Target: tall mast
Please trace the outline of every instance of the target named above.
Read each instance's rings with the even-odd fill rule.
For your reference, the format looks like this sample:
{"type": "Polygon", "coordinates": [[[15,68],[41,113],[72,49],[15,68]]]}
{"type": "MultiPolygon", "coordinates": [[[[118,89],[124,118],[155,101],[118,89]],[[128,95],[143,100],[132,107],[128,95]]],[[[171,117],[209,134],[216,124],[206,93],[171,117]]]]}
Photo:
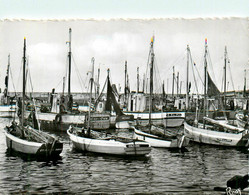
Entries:
{"type": "MultiPolygon", "coordinates": [[[[203,116],[206,117],[206,113],[207,99],[206,95],[207,91],[206,93],[207,87],[207,39],[205,39],[205,47],[204,62],[204,103],[203,112],[203,116]]],[[[203,121],[204,127],[205,129],[205,121],[203,121]]]]}
{"type": "Polygon", "coordinates": [[[88,137],[90,134],[90,125],[91,113],[91,109],[92,101],[91,103],[92,97],[92,91],[94,79],[93,80],[94,70],[94,62],[95,60],[93,56],[92,59],[92,69],[90,81],[90,94],[89,103],[88,118],[87,131],[88,129],[88,137]]]}
{"type": "Polygon", "coordinates": [[[124,102],[126,106],[127,100],[127,61],[125,61],[125,81],[124,94],[125,95],[124,102]]]}
{"type": "Polygon", "coordinates": [[[100,86],[99,82],[100,74],[100,68],[98,68],[98,72],[97,83],[97,97],[99,94],[99,90],[100,86]]]}
{"type": "Polygon", "coordinates": [[[174,96],[174,86],[175,74],[174,65],[173,67],[173,74],[172,87],[172,99],[174,96]]]}
{"type": "Polygon", "coordinates": [[[152,103],[153,87],[153,73],[154,57],[154,52],[153,48],[154,38],[154,34],[151,40],[151,49],[150,47],[151,52],[151,56],[150,71],[150,89],[149,104],[150,102],[149,109],[149,126],[151,126],[151,117],[152,107],[152,103]]]}
{"type": "Polygon", "coordinates": [[[145,93],[145,81],[146,77],[145,79],[145,74],[143,74],[143,88],[142,92],[145,93]]]}
{"type": "Polygon", "coordinates": [[[65,87],[65,77],[63,77],[63,89],[62,94],[64,97],[65,87]]]}
{"type": "Polygon", "coordinates": [[[244,71],[244,97],[246,97],[246,68],[244,71]]]}
{"type": "MultiPolygon", "coordinates": [[[[26,66],[25,68],[26,64],[26,39],[24,36],[24,41],[23,56],[23,86],[22,101],[22,124],[21,124],[23,129],[24,126],[24,104],[25,94],[25,90],[26,78],[25,80],[26,66]]],[[[22,130],[22,136],[24,136],[24,132],[22,130]]]]}
{"type": "Polygon", "coordinates": [[[179,94],[179,72],[177,72],[177,80],[176,78],[177,82],[177,97],[179,94]]]}
{"type": "Polygon", "coordinates": [[[9,75],[10,60],[10,55],[9,53],[8,58],[7,72],[5,80],[5,87],[6,87],[4,92],[4,96],[7,97],[8,95],[8,89],[9,75]]]}
{"type": "Polygon", "coordinates": [[[187,73],[186,78],[186,110],[188,110],[189,106],[189,61],[190,49],[188,44],[187,47],[187,68],[186,75],[187,73]]]}
{"type": "Polygon", "coordinates": [[[226,110],[226,72],[227,58],[227,47],[225,46],[224,61],[224,106],[226,110]]]}
{"type": "Polygon", "coordinates": [[[71,93],[71,33],[72,31],[70,27],[69,29],[69,41],[67,42],[69,45],[69,50],[68,55],[69,65],[68,80],[68,94],[70,97],[71,93]]]}
{"type": "Polygon", "coordinates": [[[139,93],[139,67],[137,67],[137,93],[139,93]]]}
{"type": "Polygon", "coordinates": [[[181,93],[182,81],[180,81],[179,93],[181,96],[181,93]]]}

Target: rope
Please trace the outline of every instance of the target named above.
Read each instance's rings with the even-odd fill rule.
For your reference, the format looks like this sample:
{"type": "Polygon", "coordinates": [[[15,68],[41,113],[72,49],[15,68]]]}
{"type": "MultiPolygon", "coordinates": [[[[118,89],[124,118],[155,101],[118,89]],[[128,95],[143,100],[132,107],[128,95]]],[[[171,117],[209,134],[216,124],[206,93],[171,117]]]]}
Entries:
{"type": "Polygon", "coordinates": [[[84,83],[79,73],[80,72],[77,66],[73,55],[72,56],[73,62],[75,66],[73,67],[75,67],[78,78],[80,80],[80,84],[82,91],[83,92],[85,85],[85,81],[84,83]]]}

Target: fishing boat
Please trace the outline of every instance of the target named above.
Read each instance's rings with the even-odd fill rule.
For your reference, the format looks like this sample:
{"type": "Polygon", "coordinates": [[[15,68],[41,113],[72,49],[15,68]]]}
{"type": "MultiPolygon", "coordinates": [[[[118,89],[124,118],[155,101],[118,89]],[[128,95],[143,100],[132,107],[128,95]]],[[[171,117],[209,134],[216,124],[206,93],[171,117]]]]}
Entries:
{"type": "Polygon", "coordinates": [[[207,70],[207,58],[208,52],[207,46],[207,42],[205,39],[205,44],[204,67],[204,97],[203,118],[202,123],[197,120],[193,121],[184,121],[184,134],[191,140],[200,143],[216,145],[228,146],[249,147],[249,137],[248,130],[231,125],[226,121],[221,121],[212,119],[208,117],[206,111],[208,106],[207,103],[207,96],[210,95],[219,94],[219,91],[214,83],[211,78],[207,70]]]}
{"type": "MultiPolygon", "coordinates": [[[[133,127],[139,120],[139,125],[145,126],[149,124],[149,119],[151,116],[151,120],[152,124],[157,125],[163,125],[166,127],[177,127],[182,126],[185,118],[185,111],[174,109],[176,110],[166,110],[162,109],[162,97],[158,98],[154,95],[153,107],[155,107],[152,112],[150,116],[150,114],[148,110],[149,95],[145,93],[143,88],[143,91],[139,91],[139,74],[137,74],[137,78],[138,78],[137,84],[138,88],[136,92],[130,92],[128,81],[127,66],[127,62],[125,62],[125,88],[124,92],[123,101],[124,108],[123,108],[125,116],[126,115],[133,115],[134,117],[134,121],[132,124],[133,127]],[[160,105],[156,105],[155,101],[157,98],[158,100],[157,104],[159,104],[160,105]]],[[[164,85],[163,87],[163,92],[164,90],[164,85]]]]}
{"type": "Polygon", "coordinates": [[[246,98],[248,98],[247,94],[246,85],[247,82],[246,77],[246,70],[243,71],[245,71],[244,82],[244,90],[243,94],[244,98],[244,102],[246,99],[246,102],[243,107],[243,111],[238,112],[235,116],[237,125],[240,127],[244,128],[248,128],[249,118],[248,114],[249,104],[249,100],[246,98]]]}
{"type": "Polygon", "coordinates": [[[115,117],[115,127],[118,129],[131,129],[131,126],[134,121],[134,115],[130,114],[131,115],[126,114],[121,110],[120,106],[116,100],[114,91],[110,81],[109,75],[109,71],[108,69],[108,74],[106,82],[107,82],[107,97],[105,110],[111,112],[112,112],[112,109],[115,113],[115,115],[111,115],[115,117]]]}
{"type": "MultiPolygon", "coordinates": [[[[150,144],[143,141],[139,141],[132,139],[124,138],[115,136],[105,137],[100,137],[96,131],[90,129],[90,121],[92,120],[88,120],[87,127],[82,129],[77,127],[70,126],[68,130],[67,129],[67,133],[75,148],[81,151],[85,151],[90,152],[108,154],[114,155],[137,156],[143,156],[150,153],[151,149],[150,144]]],[[[90,80],[90,94],[89,105],[88,118],[91,119],[91,108],[90,108],[92,96],[93,80],[93,73],[92,76],[90,80]]]]}
{"type": "Polygon", "coordinates": [[[153,85],[153,79],[154,57],[154,51],[153,47],[154,41],[154,35],[151,40],[150,47],[150,97],[149,101],[150,105],[149,108],[149,126],[146,128],[140,126],[132,128],[134,129],[134,139],[143,140],[151,144],[152,147],[173,148],[182,148],[187,146],[189,141],[190,140],[186,139],[184,135],[180,134],[178,134],[176,130],[172,132],[175,134],[168,134],[166,129],[162,128],[152,125],[152,105],[153,85]]]}
{"type": "Polygon", "coordinates": [[[40,157],[45,157],[49,158],[51,157],[58,156],[61,152],[63,148],[63,144],[58,141],[58,139],[46,133],[39,130],[37,130],[29,126],[25,126],[24,123],[24,114],[25,108],[24,110],[25,104],[24,100],[25,98],[25,88],[26,82],[25,84],[26,78],[25,80],[26,66],[26,38],[24,38],[23,61],[23,88],[22,99],[21,120],[20,118],[21,122],[22,123],[18,124],[14,121],[12,122],[11,126],[6,126],[5,131],[6,138],[6,142],[7,146],[10,151],[14,150],[16,152],[28,155],[33,155],[39,158],[40,157]]]}
{"type": "Polygon", "coordinates": [[[11,118],[15,116],[16,108],[16,103],[15,96],[11,97],[8,92],[9,81],[10,63],[10,55],[8,55],[8,60],[7,71],[5,79],[5,88],[0,100],[1,103],[0,108],[0,117],[3,118],[11,118]]]}
{"type": "MultiPolygon", "coordinates": [[[[65,77],[63,79],[63,90],[62,94],[56,94],[54,88],[52,91],[50,101],[50,106],[47,107],[45,104],[41,104],[41,108],[38,117],[38,119],[41,123],[41,128],[49,130],[56,131],[66,132],[66,131],[71,124],[76,125],[80,127],[83,127],[85,123],[85,113],[78,110],[76,106],[74,106],[73,97],[71,93],[71,65],[72,51],[71,46],[72,40],[71,42],[72,31],[70,27],[69,30],[69,41],[66,43],[69,45],[68,58],[68,93],[64,95],[65,77]]],[[[25,115],[26,120],[28,118],[30,113],[27,112],[25,115]]]]}
{"type": "Polygon", "coordinates": [[[88,134],[84,128],[83,130],[83,134],[81,128],[75,127],[70,126],[70,127],[67,132],[74,146],[77,150],[88,152],[107,154],[117,155],[134,156],[143,156],[149,154],[151,150],[151,147],[149,143],[142,141],[138,141],[138,140],[121,137],[114,136],[106,137],[101,137],[103,138],[93,136],[95,132],[92,130],[90,130],[90,135],[88,138],[87,134],[88,134]]]}

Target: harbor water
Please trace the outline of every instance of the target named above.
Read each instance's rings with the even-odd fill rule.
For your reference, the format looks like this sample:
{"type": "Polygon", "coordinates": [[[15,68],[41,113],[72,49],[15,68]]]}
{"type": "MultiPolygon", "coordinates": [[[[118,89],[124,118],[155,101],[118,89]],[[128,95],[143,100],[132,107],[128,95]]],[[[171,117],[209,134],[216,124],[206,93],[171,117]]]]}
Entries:
{"type": "MultiPolygon", "coordinates": [[[[176,194],[225,194],[221,192],[214,191],[214,187],[226,187],[226,181],[235,175],[245,175],[248,171],[248,151],[235,148],[217,147],[192,143],[184,150],[173,150],[153,148],[150,154],[145,157],[133,158],[85,153],[74,151],[66,133],[55,133],[65,145],[61,154],[61,158],[53,162],[44,162],[24,159],[17,156],[13,156],[8,153],[5,141],[4,128],[9,123],[11,119],[0,119],[0,194],[23,193],[35,194],[54,193],[86,194],[90,193],[125,194],[133,194],[138,193],[143,194],[147,193],[176,194]]],[[[132,131],[121,130],[120,134],[128,136],[132,136],[132,131]]]]}

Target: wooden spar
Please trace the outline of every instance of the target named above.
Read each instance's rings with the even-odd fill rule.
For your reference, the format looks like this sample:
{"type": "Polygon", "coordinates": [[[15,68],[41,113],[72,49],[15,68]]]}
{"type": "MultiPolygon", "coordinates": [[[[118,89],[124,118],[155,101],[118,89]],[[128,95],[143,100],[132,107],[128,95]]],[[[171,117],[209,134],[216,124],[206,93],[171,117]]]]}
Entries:
{"type": "Polygon", "coordinates": [[[71,33],[72,31],[70,27],[69,29],[69,41],[66,43],[69,43],[69,50],[68,55],[69,65],[68,80],[68,94],[70,97],[71,93],[71,33]]]}
{"type": "MultiPolygon", "coordinates": [[[[204,62],[204,100],[203,115],[205,118],[206,114],[206,109],[207,103],[207,99],[206,94],[207,96],[207,90],[206,92],[207,88],[207,58],[206,60],[207,56],[207,40],[205,40],[205,47],[204,62]]],[[[204,130],[205,128],[205,121],[204,119],[203,124],[204,130]]]]}
{"type": "Polygon", "coordinates": [[[98,72],[97,83],[97,96],[99,96],[99,90],[100,86],[99,82],[100,74],[100,68],[98,68],[98,72]]]}
{"type": "Polygon", "coordinates": [[[181,94],[182,81],[180,81],[179,94],[181,94]]]}
{"type": "Polygon", "coordinates": [[[225,46],[224,61],[224,103],[223,103],[226,110],[226,72],[227,58],[227,47],[225,46]]]}
{"type": "Polygon", "coordinates": [[[188,44],[187,47],[187,66],[186,75],[187,73],[186,78],[186,110],[188,110],[189,106],[189,61],[190,49],[188,44]]]}
{"type": "Polygon", "coordinates": [[[174,65],[173,67],[173,73],[172,86],[172,99],[174,96],[174,86],[175,74],[174,65]]]}
{"type": "Polygon", "coordinates": [[[151,123],[152,125],[151,120],[152,107],[152,103],[153,87],[153,73],[154,57],[154,51],[153,49],[154,35],[151,42],[151,56],[150,71],[150,89],[149,104],[149,120],[150,132],[151,130],[151,123]]]}
{"type": "Polygon", "coordinates": [[[244,71],[245,74],[244,75],[244,97],[246,97],[246,68],[244,71]]]}
{"type": "Polygon", "coordinates": [[[88,130],[88,136],[90,136],[90,123],[91,113],[91,109],[92,101],[91,103],[92,97],[92,91],[94,79],[93,80],[94,70],[94,62],[95,60],[93,56],[92,61],[92,69],[90,81],[90,93],[89,104],[88,119],[87,132],[88,130]]]}
{"type": "Polygon", "coordinates": [[[23,55],[23,86],[22,101],[22,109],[21,116],[22,118],[21,123],[22,121],[21,125],[21,129],[22,137],[24,137],[24,106],[25,100],[24,102],[25,96],[25,87],[26,81],[25,77],[26,67],[25,68],[26,64],[26,38],[24,38],[24,42],[23,55]]]}
{"type": "Polygon", "coordinates": [[[142,92],[145,93],[145,81],[146,77],[145,79],[145,74],[143,74],[143,87],[142,92]]]}
{"type": "Polygon", "coordinates": [[[179,72],[177,72],[177,77],[176,78],[177,84],[176,82],[177,86],[177,98],[179,94],[179,72]]]}
{"type": "Polygon", "coordinates": [[[6,83],[5,82],[6,85],[6,98],[8,95],[8,86],[9,78],[9,74],[10,60],[10,54],[8,55],[8,59],[7,72],[7,76],[6,74],[7,80],[5,81],[6,83]]]}
{"type": "Polygon", "coordinates": [[[203,117],[204,120],[209,122],[213,124],[215,124],[228,129],[233,130],[240,132],[244,131],[246,129],[238,127],[234,126],[224,123],[221,122],[221,121],[213,119],[207,117],[203,117]]]}
{"type": "Polygon", "coordinates": [[[65,85],[65,77],[63,77],[63,87],[62,94],[64,97],[65,85]]]}
{"type": "Polygon", "coordinates": [[[137,93],[139,93],[139,67],[137,67],[137,93]]]}
{"type": "Polygon", "coordinates": [[[125,61],[125,81],[124,94],[125,95],[124,100],[124,104],[127,105],[127,61],[125,61]]]}

